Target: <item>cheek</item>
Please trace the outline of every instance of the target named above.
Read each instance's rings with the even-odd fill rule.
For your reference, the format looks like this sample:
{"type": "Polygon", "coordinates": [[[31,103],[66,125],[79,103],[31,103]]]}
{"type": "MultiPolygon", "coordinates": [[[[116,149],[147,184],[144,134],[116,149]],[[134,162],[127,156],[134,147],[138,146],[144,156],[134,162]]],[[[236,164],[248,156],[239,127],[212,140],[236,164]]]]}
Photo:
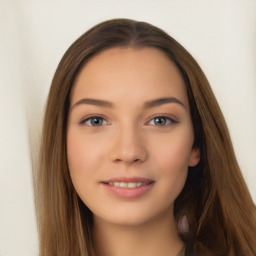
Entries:
{"type": "Polygon", "coordinates": [[[188,171],[188,167],[185,163],[183,158],[181,158],[179,154],[171,154],[171,152],[167,155],[165,159],[162,158],[162,166],[160,176],[161,174],[161,184],[159,183],[162,195],[162,199],[170,204],[172,204],[176,199],[179,195],[184,187],[187,177],[188,171]]]}
{"type": "Polygon", "coordinates": [[[186,139],[183,137],[179,138],[181,139],[178,138],[167,140],[163,143],[161,147],[159,145],[158,150],[153,150],[156,151],[152,154],[154,155],[157,162],[161,165],[161,169],[165,172],[170,173],[175,172],[179,172],[183,170],[187,170],[188,168],[192,150],[192,142],[189,141],[191,140],[186,139]]]}
{"type": "Polygon", "coordinates": [[[93,191],[93,184],[98,181],[98,171],[102,162],[100,159],[103,153],[101,145],[87,138],[80,133],[75,130],[70,129],[67,134],[67,156],[68,164],[71,180],[76,191],[79,196],[86,205],[92,196],[89,197],[87,196],[92,194],[89,192],[93,191]]]}
{"type": "Polygon", "coordinates": [[[184,135],[180,137],[173,137],[162,142],[161,146],[158,146],[158,148],[154,147],[154,152],[152,152],[152,156],[154,156],[152,164],[157,164],[156,168],[160,171],[158,173],[159,177],[158,177],[161,182],[161,189],[169,192],[164,195],[171,197],[169,199],[175,200],[183,188],[187,177],[189,161],[190,160],[192,144],[193,143],[191,139],[187,139],[184,135]]]}
{"type": "Polygon", "coordinates": [[[67,157],[70,174],[74,187],[78,183],[85,182],[89,178],[90,178],[94,170],[96,170],[101,161],[100,160],[102,154],[102,150],[101,146],[96,143],[90,143],[90,141],[77,133],[70,131],[67,135],[67,157]]]}

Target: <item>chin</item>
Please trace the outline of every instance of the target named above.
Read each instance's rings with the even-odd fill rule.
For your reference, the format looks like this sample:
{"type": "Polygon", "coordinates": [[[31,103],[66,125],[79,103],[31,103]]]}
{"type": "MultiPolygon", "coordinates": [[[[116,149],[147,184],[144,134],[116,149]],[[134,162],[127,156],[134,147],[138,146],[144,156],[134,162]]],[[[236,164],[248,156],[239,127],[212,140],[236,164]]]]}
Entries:
{"type": "Polygon", "coordinates": [[[154,223],[154,221],[158,221],[159,219],[168,218],[166,219],[172,218],[172,206],[162,211],[156,212],[152,211],[153,206],[151,209],[136,209],[138,210],[132,209],[134,210],[123,209],[118,211],[116,208],[113,212],[113,210],[109,212],[104,212],[104,215],[98,214],[100,215],[93,214],[94,218],[94,221],[98,221],[107,223],[115,225],[123,226],[136,227],[145,225],[150,223],[154,223]]]}
{"type": "Polygon", "coordinates": [[[104,218],[102,218],[99,216],[94,215],[94,221],[100,220],[102,223],[102,221],[113,225],[131,227],[135,227],[143,225],[149,222],[150,220],[150,218],[145,218],[145,216],[141,217],[143,216],[118,216],[112,215],[111,217],[107,218],[107,216],[104,216],[104,218]]]}

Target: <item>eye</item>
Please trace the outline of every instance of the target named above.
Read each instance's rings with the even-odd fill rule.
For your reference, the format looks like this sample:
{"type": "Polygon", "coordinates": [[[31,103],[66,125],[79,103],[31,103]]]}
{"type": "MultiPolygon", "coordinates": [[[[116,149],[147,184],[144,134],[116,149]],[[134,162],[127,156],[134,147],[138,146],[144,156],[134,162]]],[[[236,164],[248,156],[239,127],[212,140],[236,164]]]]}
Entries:
{"type": "Polygon", "coordinates": [[[99,116],[91,116],[87,118],[82,121],[81,124],[85,124],[85,125],[97,127],[98,126],[108,125],[110,123],[108,122],[103,118],[99,116]]]}
{"type": "Polygon", "coordinates": [[[176,121],[169,117],[163,116],[159,116],[155,117],[148,122],[149,125],[162,126],[167,126],[173,124],[171,123],[176,123],[176,121]]]}

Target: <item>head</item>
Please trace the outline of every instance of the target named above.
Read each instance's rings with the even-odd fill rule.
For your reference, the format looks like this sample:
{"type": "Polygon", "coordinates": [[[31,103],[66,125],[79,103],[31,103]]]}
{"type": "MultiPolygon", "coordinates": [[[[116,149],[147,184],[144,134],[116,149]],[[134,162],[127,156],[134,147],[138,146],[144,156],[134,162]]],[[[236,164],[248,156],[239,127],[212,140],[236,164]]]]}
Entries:
{"type": "MultiPolygon", "coordinates": [[[[174,214],[177,224],[182,216],[187,215],[189,223],[189,232],[179,234],[191,250],[203,250],[202,247],[217,250],[221,253],[226,253],[236,241],[233,235],[239,233],[239,226],[234,226],[229,220],[235,217],[234,212],[241,212],[237,204],[228,204],[230,194],[237,194],[236,190],[245,195],[244,199],[235,198],[242,203],[247,198],[246,205],[252,205],[235,157],[227,128],[224,119],[214,95],[204,74],[195,60],[178,42],[161,30],[147,23],[123,19],[104,22],[92,28],[72,44],[63,57],[54,76],[48,100],[44,124],[41,157],[40,187],[42,204],[39,218],[44,225],[39,226],[40,232],[46,236],[47,228],[51,226],[51,236],[47,239],[43,238],[41,246],[47,252],[51,250],[58,251],[58,255],[90,255],[92,249],[92,214],[79,197],[70,177],[67,144],[68,122],[74,86],[84,67],[102,53],[117,49],[121,50],[128,49],[141,51],[147,49],[153,49],[162,54],[175,68],[180,76],[186,92],[191,120],[193,139],[191,143],[192,150],[200,153],[198,160],[189,165],[182,187],[174,202],[174,214]],[[229,228],[233,230],[231,235],[225,233],[229,228]],[[216,249],[216,243],[219,242],[220,246],[216,249]]],[[[248,234],[244,234],[250,240],[248,234]]],[[[244,251],[249,249],[245,247],[244,251]]]]}

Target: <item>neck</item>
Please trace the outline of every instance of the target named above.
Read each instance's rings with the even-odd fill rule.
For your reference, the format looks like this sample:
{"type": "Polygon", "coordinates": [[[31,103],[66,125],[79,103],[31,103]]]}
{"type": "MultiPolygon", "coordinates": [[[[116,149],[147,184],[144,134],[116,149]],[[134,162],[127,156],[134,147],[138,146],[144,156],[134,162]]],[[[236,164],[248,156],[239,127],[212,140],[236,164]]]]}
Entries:
{"type": "Polygon", "coordinates": [[[160,218],[138,225],[130,226],[132,225],[116,225],[105,221],[94,216],[94,244],[97,256],[152,256],[160,255],[163,256],[177,256],[184,246],[183,243],[177,235],[175,222],[173,217],[164,218],[160,218]]]}

